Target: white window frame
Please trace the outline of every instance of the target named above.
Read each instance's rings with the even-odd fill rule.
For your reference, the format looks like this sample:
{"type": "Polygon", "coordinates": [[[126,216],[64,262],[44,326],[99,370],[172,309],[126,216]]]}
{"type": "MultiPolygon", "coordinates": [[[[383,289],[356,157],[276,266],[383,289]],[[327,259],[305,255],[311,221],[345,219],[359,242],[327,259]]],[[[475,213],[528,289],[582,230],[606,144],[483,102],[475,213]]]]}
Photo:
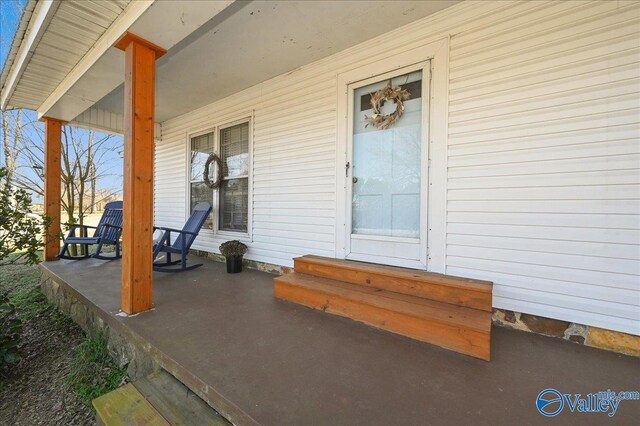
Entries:
{"type": "Polygon", "coordinates": [[[192,138],[213,132],[214,136],[214,151],[220,156],[220,132],[225,129],[240,124],[248,123],[249,129],[248,153],[249,157],[248,173],[247,177],[248,181],[248,197],[247,232],[240,232],[224,230],[219,229],[219,219],[220,193],[219,189],[213,190],[213,208],[212,215],[213,229],[204,228],[200,231],[221,239],[235,239],[243,241],[252,242],[253,202],[253,113],[250,114],[245,114],[237,118],[222,120],[218,124],[189,132],[187,136],[186,151],[187,149],[187,168],[186,199],[185,222],[188,218],[191,210],[191,184],[194,182],[201,182],[201,180],[193,180],[191,174],[191,142],[192,138]]]}

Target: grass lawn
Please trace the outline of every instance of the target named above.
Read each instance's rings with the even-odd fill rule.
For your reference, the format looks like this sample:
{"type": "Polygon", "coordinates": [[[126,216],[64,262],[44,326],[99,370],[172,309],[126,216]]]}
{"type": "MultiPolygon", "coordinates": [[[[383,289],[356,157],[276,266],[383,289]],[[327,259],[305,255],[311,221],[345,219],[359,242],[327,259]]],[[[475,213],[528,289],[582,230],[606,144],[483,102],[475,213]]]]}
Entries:
{"type": "Polygon", "coordinates": [[[115,365],[107,350],[103,336],[88,338],[77,325],[47,302],[39,287],[39,272],[36,266],[13,265],[0,267],[0,294],[6,294],[16,309],[15,315],[23,321],[23,331],[19,348],[21,359],[15,364],[0,368],[0,424],[25,425],[48,424],[83,425],[96,424],[91,404],[91,400],[119,386],[127,380],[126,371],[115,365]]]}

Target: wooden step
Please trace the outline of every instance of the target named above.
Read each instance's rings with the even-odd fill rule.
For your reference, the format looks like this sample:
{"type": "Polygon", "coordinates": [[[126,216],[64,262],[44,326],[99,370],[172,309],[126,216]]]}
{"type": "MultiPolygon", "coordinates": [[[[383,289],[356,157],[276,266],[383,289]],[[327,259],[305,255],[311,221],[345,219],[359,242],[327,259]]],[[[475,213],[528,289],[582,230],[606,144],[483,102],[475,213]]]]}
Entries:
{"type": "Polygon", "coordinates": [[[489,360],[490,352],[491,313],[480,310],[458,306],[385,290],[295,272],[278,277],[274,281],[274,293],[277,298],[301,304],[308,307],[343,316],[376,327],[482,359],[489,360]]]}
{"type": "Polygon", "coordinates": [[[165,426],[171,425],[144,397],[133,385],[129,383],[92,401],[92,403],[96,411],[97,425],[113,426],[134,425],[165,426]]]}
{"type": "Polygon", "coordinates": [[[188,425],[227,426],[231,424],[167,371],[161,370],[146,377],[125,385],[111,392],[93,400],[98,424],[108,426],[131,425],[142,425],[175,426],[188,425]]]}
{"type": "Polygon", "coordinates": [[[136,388],[171,425],[228,426],[229,422],[183,384],[165,370],[160,370],[150,375],[132,383],[136,388]]]}
{"type": "Polygon", "coordinates": [[[441,302],[478,309],[488,312],[492,312],[492,282],[395,267],[345,260],[306,255],[294,259],[294,271],[302,273],[409,295],[441,302]]]}

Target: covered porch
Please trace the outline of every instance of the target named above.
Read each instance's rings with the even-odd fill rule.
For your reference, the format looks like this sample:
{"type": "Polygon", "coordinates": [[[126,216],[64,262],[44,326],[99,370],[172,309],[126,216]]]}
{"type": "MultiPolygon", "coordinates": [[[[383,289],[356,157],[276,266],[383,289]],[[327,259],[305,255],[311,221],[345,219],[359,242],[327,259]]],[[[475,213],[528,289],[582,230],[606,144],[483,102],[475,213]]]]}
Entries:
{"type": "MultiPolygon", "coordinates": [[[[122,1],[110,5],[116,10],[99,17],[102,25],[93,29],[94,44],[83,38],[78,49],[89,49],[55,86],[55,90],[34,101],[39,118],[46,124],[45,163],[45,214],[52,220],[45,237],[44,261],[56,261],[60,248],[60,136],[62,126],[71,125],[123,134],[123,218],[122,225],[121,312],[134,315],[154,308],[152,262],[154,224],[180,228],[198,194],[192,185],[202,175],[194,168],[176,179],[164,172],[168,162],[186,172],[189,160],[172,155],[170,161],[161,151],[171,134],[171,124],[217,101],[232,98],[266,81],[299,73],[303,68],[339,52],[457,4],[459,0],[399,3],[393,7],[387,3],[331,2],[272,3],[229,1],[192,2],[122,1]],[[187,181],[188,196],[171,196],[174,187],[187,181]],[[251,34],[261,34],[260,39],[246,38],[249,29],[251,34]],[[171,209],[164,209],[170,196],[171,209]]],[[[259,178],[261,164],[254,159],[255,109],[269,97],[259,97],[223,124],[209,118],[206,125],[198,125],[198,131],[217,132],[232,122],[247,125],[247,151],[246,170],[239,174],[247,181],[245,225],[242,229],[224,229],[217,223],[202,233],[195,244],[212,252],[210,240],[238,238],[253,244],[258,215],[257,200],[289,210],[288,193],[307,192],[306,188],[263,195],[257,187],[266,178],[259,178]]],[[[438,69],[431,77],[439,87],[432,92],[439,104],[429,107],[429,120],[444,122],[445,88],[445,52],[449,37],[441,34],[428,40],[427,48],[415,48],[403,55],[396,69],[416,65],[415,53],[420,53],[420,73],[433,65],[438,69]]],[[[340,257],[341,236],[332,245],[330,234],[342,232],[332,227],[343,219],[323,211],[318,218],[301,216],[302,224],[311,218],[323,228],[304,227],[313,234],[302,238],[314,253],[340,257]]],[[[82,6],[40,2],[33,8],[34,20],[43,22],[35,40],[26,40],[35,46],[70,14],[84,14],[82,6]]],[[[427,269],[426,209],[423,201],[416,203],[411,222],[423,228],[408,242],[413,258],[393,265],[427,269]]],[[[306,142],[321,146],[319,156],[313,147],[310,157],[319,157],[323,168],[348,169],[351,162],[325,155],[334,142],[323,132],[322,136],[303,137],[303,143],[278,139],[297,150],[306,142]]],[[[252,244],[249,255],[254,260],[287,266],[294,258],[276,246],[280,232],[275,227],[265,249],[252,244]]],[[[21,97],[35,97],[27,89],[10,79],[0,106],[12,108],[21,97]]],[[[299,132],[308,133],[305,108],[301,103],[294,114],[275,112],[288,128],[292,117],[299,132]]],[[[444,272],[444,257],[432,251],[429,271],[444,272]]],[[[433,226],[429,233],[434,245],[444,246],[442,226],[433,226]]],[[[17,77],[30,62],[17,54],[11,73],[17,77]]],[[[212,219],[220,210],[222,189],[214,188],[212,219]]],[[[198,152],[191,147],[193,128],[180,135],[191,156],[198,152]]],[[[407,241],[392,240],[385,248],[401,251],[407,241]]],[[[295,177],[304,186],[316,186],[312,175],[295,177]]],[[[444,185],[436,185],[429,196],[442,199],[444,185]]],[[[299,200],[309,201],[301,209],[314,208],[313,197],[305,193],[299,200]]],[[[437,160],[434,169],[441,180],[445,162],[437,160]]],[[[360,69],[367,74],[383,72],[366,64],[360,69]]],[[[428,158],[424,149],[417,168],[423,168],[428,158]]],[[[306,81],[301,89],[306,93],[317,92],[306,81]]],[[[275,173],[277,179],[291,182],[287,173],[275,173]]],[[[374,242],[369,250],[379,257],[380,247],[374,242]]],[[[334,100],[321,90],[323,104],[334,100]]],[[[219,141],[210,149],[222,156],[219,141]]],[[[341,85],[362,78],[350,75],[341,85]]],[[[301,254],[309,252],[305,246],[294,249],[301,254]]],[[[434,155],[443,155],[443,149],[432,148],[434,155]]],[[[418,195],[426,193],[426,188],[413,189],[418,195]]],[[[329,202],[326,190],[318,199],[329,202]]],[[[286,90],[299,90],[297,82],[286,90]]],[[[286,159],[287,167],[300,167],[286,159]]],[[[325,121],[334,123],[334,112],[325,121]]],[[[99,15],[100,8],[91,11],[99,15]]]]}
{"type": "MultiPolygon", "coordinates": [[[[134,345],[140,347],[155,366],[166,369],[234,424],[468,424],[472,418],[474,424],[535,424],[544,419],[536,409],[536,395],[544,389],[554,388],[566,393],[586,394],[603,390],[635,390],[640,369],[637,359],[552,338],[494,327],[490,363],[386,332],[349,320],[278,300],[273,295],[273,275],[253,270],[234,275],[226,274],[222,263],[202,259],[204,266],[187,274],[154,274],[154,309],[135,316],[119,316],[121,261],[106,262],[92,259],[83,262],[63,261],[42,263],[43,289],[57,304],[63,297],[72,317],[85,308],[91,318],[109,328],[110,340],[116,333],[124,337],[124,341],[111,341],[110,346],[134,345]]],[[[638,403],[621,402],[615,417],[620,423],[631,423],[640,413],[638,403]]],[[[577,414],[565,410],[559,416],[567,421],[576,414],[584,424],[601,423],[607,414],[577,414]]]]}
{"type": "Polygon", "coordinates": [[[121,311],[134,315],[153,308],[152,226],[182,228],[194,203],[209,199],[219,220],[222,190],[210,188],[194,157],[222,153],[222,131],[241,123],[246,134],[235,145],[246,166],[235,178],[237,210],[238,227],[211,223],[197,239],[193,248],[216,254],[221,243],[238,237],[249,245],[248,260],[291,267],[294,258],[306,254],[399,266],[489,281],[496,285],[491,307],[612,331],[638,346],[638,262],[637,39],[637,2],[537,2],[417,1],[379,2],[109,1],[89,8],[82,2],[30,1],[1,77],[0,108],[33,108],[46,123],[45,211],[51,220],[44,259],[53,262],[59,250],[60,129],[64,123],[124,134],[124,203],[121,311]],[[375,216],[375,192],[358,192],[358,185],[382,181],[391,189],[394,156],[365,149],[376,161],[354,158],[354,116],[365,129],[366,91],[387,81],[394,84],[413,84],[420,125],[419,143],[403,148],[402,160],[413,165],[405,184],[384,193],[386,214],[375,216]]]}

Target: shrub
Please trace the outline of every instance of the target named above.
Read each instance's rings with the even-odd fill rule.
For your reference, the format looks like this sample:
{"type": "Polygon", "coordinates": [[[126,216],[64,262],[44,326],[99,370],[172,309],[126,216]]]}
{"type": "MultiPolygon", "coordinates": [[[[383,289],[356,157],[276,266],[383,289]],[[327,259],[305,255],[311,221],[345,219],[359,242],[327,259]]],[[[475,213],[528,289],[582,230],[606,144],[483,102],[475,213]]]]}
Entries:
{"type": "Polygon", "coordinates": [[[36,216],[31,211],[31,198],[25,190],[15,188],[7,182],[7,168],[0,168],[0,266],[24,262],[30,264],[37,263],[39,259],[39,252],[41,244],[40,237],[50,221],[48,219],[36,216]]]}
{"type": "Polygon", "coordinates": [[[0,295],[0,367],[18,362],[20,359],[20,355],[18,349],[22,332],[22,321],[17,317],[15,307],[9,300],[8,295],[0,295]]]}
{"type": "Polygon", "coordinates": [[[243,256],[247,252],[248,248],[245,244],[237,240],[232,240],[221,244],[219,248],[222,255],[226,257],[234,257],[243,256]]]}

